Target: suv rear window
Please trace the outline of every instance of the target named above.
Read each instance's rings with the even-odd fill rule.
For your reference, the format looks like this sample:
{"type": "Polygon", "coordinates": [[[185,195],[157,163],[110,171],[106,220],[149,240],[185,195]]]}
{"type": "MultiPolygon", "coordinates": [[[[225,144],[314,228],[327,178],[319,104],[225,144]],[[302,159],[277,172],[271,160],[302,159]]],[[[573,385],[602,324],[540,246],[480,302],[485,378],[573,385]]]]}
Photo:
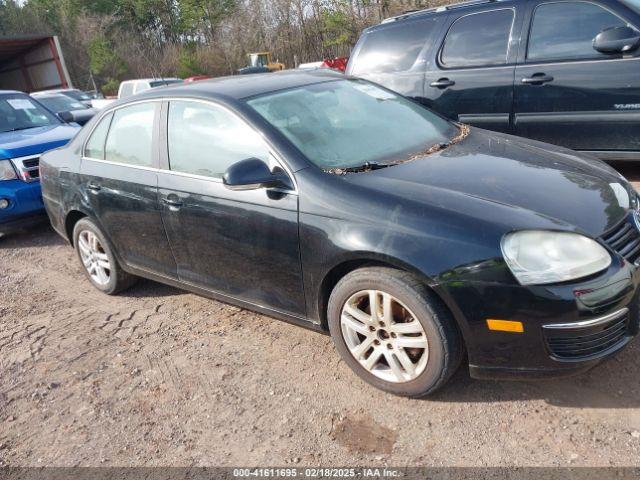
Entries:
{"type": "Polygon", "coordinates": [[[619,17],[597,5],[585,2],[560,2],[539,5],[535,11],[530,34],[527,56],[528,61],[536,61],[556,59],[581,59],[605,56],[593,48],[593,39],[603,30],[607,28],[627,25],[619,17]]]}
{"type": "Polygon", "coordinates": [[[508,50],[514,15],[513,9],[503,9],[466,15],[456,20],[450,28],[445,39],[440,59],[441,63],[448,68],[498,65],[507,63],[508,50]]]}
{"type": "Polygon", "coordinates": [[[413,66],[425,44],[436,26],[436,20],[431,18],[403,22],[371,31],[365,34],[351,73],[357,75],[372,73],[389,73],[409,70],[413,66]]]}

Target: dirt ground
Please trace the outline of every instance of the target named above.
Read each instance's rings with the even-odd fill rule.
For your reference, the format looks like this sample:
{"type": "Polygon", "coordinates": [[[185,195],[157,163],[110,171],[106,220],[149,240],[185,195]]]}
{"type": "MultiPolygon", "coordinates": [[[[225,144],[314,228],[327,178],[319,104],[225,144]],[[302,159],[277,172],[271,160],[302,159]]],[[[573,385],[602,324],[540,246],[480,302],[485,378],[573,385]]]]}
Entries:
{"type": "MultiPolygon", "coordinates": [[[[328,337],[260,315],[151,282],[143,282],[118,297],[107,297],[94,290],[83,276],[73,250],[47,227],[0,239],[0,466],[155,466],[159,465],[232,466],[328,466],[367,465],[490,466],[539,465],[640,466],[640,341],[635,341],[621,354],[584,375],[564,380],[536,382],[492,382],[471,380],[463,367],[441,394],[427,400],[404,400],[378,391],[360,381],[337,356],[328,337]]],[[[640,168],[624,168],[624,174],[640,181],[640,168]]]]}

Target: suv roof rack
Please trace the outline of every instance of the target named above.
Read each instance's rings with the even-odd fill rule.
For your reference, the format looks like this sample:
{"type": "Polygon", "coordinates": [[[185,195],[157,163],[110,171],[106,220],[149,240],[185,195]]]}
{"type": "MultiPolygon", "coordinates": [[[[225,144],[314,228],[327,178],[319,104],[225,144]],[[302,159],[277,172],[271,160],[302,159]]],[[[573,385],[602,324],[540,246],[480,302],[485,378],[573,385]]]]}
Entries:
{"type": "Polygon", "coordinates": [[[408,10],[400,14],[383,20],[381,24],[402,20],[420,14],[436,12],[441,12],[484,4],[501,2],[507,0],[471,0],[467,1],[461,2],[443,6],[427,8],[428,9],[408,10]]]}

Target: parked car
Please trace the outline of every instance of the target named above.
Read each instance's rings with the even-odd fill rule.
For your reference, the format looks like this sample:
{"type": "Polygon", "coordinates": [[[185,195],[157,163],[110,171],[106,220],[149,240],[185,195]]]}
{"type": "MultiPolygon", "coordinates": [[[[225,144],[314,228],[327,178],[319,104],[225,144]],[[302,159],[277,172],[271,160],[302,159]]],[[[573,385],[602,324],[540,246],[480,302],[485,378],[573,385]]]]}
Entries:
{"type": "Polygon", "coordinates": [[[39,159],[42,152],[64,145],[75,135],[79,128],[64,123],[35,100],[24,93],[12,91],[0,91],[0,235],[6,234],[43,220],[46,216],[41,196],[39,177],[39,159]]]}
{"type": "Polygon", "coordinates": [[[34,92],[31,94],[51,94],[55,93],[64,95],[71,99],[75,101],[80,102],[89,107],[91,107],[91,101],[93,97],[87,92],[76,89],[68,88],[63,89],[59,89],[43,90],[38,92],[34,92]]]}
{"type": "Polygon", "coordinates": [[[640,160],[640,5],[637,0],[556,1],[552,0],[484,0],[406,14],[391,18],[363,32],[350,59],[346,73],[372,80],[419,101],[450,118],[468,124],[590,152],[605,160],[640,160]]]}
{"type": "Polygon", "coordinates": [[[118,92],[118,99],[128,98],[130,96],[140,93],[149,89],[176,84],[183,83],[183,80],[178,78],[152,78],[148,79],[140,79],[128,80],[121,82],[118,92]]]}
{"type": "Polygon", "coordinates": [[[36,99],[47,108],[51,111],[59,115],[62,120],[68,123],[74,122],[80,125],[84,125],[96,114],[98,110],[86,105],[86,104],[61,93],[43,91],[41,92],[32,93],[31,96],[36,99]]]}
{"type": "Polygon", "coordinates": [[[342,358],[362,378],[387,392],[418,397],[434,391],[448,380],[467,352],[472,376],[483,378],[558,376],[583,371],[626,346],[638,331],[637,287],[640,280],[640,232],[637,194],[623,177],[601,161],[563,148],[456,124],[383,87],[327,70],[293,71],[237,79],[237,77],[149,91],[100,113],[68,146],[43,155],[42,174],[45,204],[54,228],[72,243],[89,281],[103,293],[114,294],[130,286],[138,275],[330,333],[342,358]]]}

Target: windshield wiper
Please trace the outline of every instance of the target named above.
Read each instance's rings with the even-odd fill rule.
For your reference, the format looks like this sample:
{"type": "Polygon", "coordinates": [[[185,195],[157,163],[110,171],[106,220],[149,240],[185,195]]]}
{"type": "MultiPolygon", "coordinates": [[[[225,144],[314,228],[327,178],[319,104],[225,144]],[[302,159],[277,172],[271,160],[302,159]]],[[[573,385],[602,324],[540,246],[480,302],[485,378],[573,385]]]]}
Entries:
{"type": "Polygon", "coordinates": [[[336,174],[340,175],[348,173],[354,173],[367,172],[384,168],[391,166],[393,164],[381,164],[374,162],[366,162],[362,164],[357,166],[341,167],[333,167],[325,170],[326,173],[336,174]]]}

